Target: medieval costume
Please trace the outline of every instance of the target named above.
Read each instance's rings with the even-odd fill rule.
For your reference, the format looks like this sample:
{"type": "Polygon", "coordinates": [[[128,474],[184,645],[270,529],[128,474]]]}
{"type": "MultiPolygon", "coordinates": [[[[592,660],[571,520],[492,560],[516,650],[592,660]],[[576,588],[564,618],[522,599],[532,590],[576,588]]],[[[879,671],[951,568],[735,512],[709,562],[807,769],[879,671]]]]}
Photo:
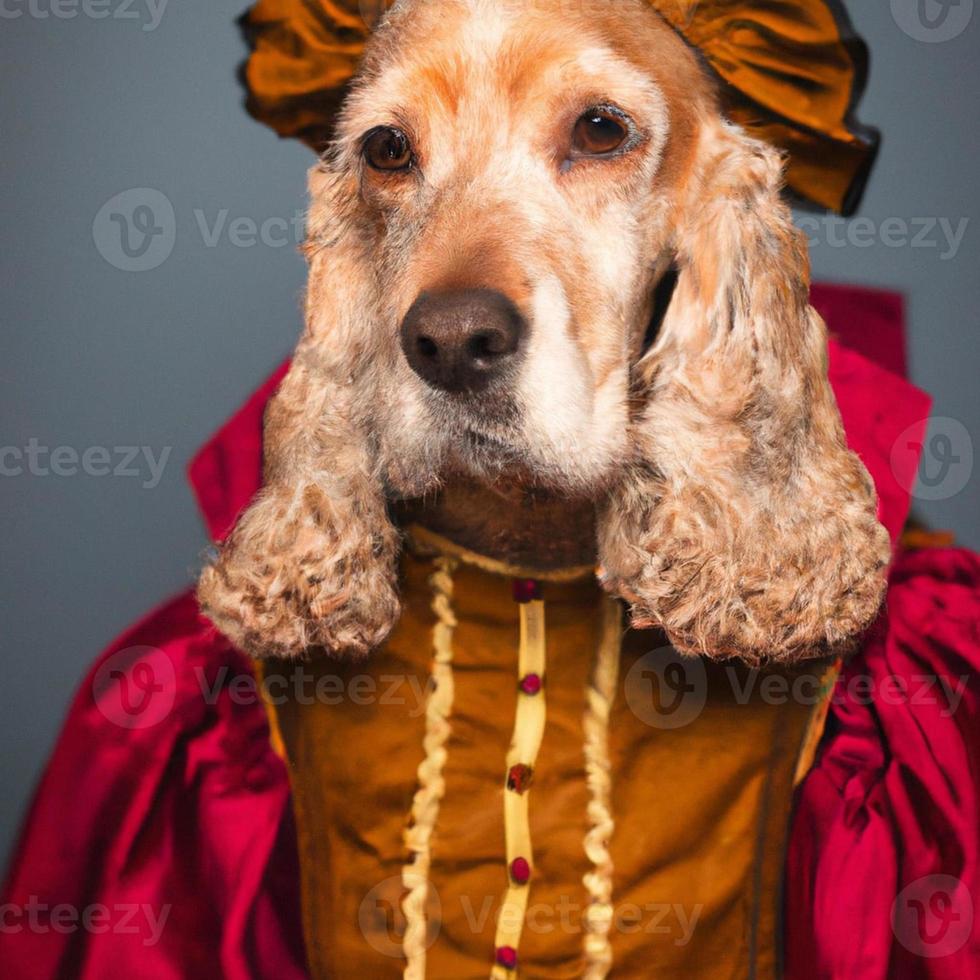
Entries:
{"type": "MultiPolygon", "coordinates": [[[[948,875],[963,886],[947,895],[961,923],[980,886],[976,799],[980,762],[979,560],[955,549],[896,553],[888,610],[855,660],[763,669],[677,658],[655,632],[623,631],[619,603],[602,596],[590,567],[552,572],[505,566],[413,527],[401,570],[404,613],[394,635],[365,663],[264,664],[259,673],[201,618],[190,592],[170,602],[115,642],[83,684],[32,808],[3,897],[11,908],[32,908],[43,929],[0,930],[0,964],[17,976],[433,977],[835,977],[967,975],[980,954],[980,935],[971,918],[955,942],[924,956],[895,907],[896,896],[928,876],[948,875]],[[899,679],[907,692],[921,673],[944,680],[931,702],[862,698],[851,678],[899,679]],[[109,928],[65,931],[53,928],[57,905],[107,909],[109,928]],[[149,915],[114,928],[113,909],[152,908],[149,915]],[[138,709],[127,697],[124,681],[143,693],[138,709]]],[[[790,150],[789,186],[828,207],[852,207],[873,152],[873,138],[847,120],[861,72],[860,51],[821,2],[795,2],[770,11],[732,3],[672,4],[656,6],[702,51],[725,82],[732,116],[790,150]]],[[[898,546],[918,457],[891,453],[898,436],[923,440],[929,400],[904,380],[899,303],[887,294],[819,286],[812,297],[836,336],[829,371],[849,440],[876,481],[882,521],[898,546]]],[[[323,144],[332,107],[362,45],[354,5],[263,0],[248,18],[257,52],[249,65],[252,109],[283,133],[323,144]]],[[[221,539],[260,484],[261,412],[280,370],[198,456],[190,470],[210,531],[221,539]]]]}

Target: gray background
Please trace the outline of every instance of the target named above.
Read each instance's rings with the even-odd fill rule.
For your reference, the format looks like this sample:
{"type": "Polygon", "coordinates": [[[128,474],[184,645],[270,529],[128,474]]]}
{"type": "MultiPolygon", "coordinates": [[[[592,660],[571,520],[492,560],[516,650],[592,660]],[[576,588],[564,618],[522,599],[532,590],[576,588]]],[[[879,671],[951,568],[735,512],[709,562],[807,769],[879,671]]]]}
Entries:
{"type": "MultiPolygon", "coordinates": [[[[24,13],[0,19],[0,254],[2,338],[0,365],[0,447],[25,447],[32,437],[46,447],[149,446],[155,456],[173,447],[162,478],[151,490],[145,464],[140,477],[0,476],[0,512],[4,520],[2,622],[0,856],[8,845],[74,689],[88,664],[113,636],[155,603],[190,584],[207,539],[183,472],[190,455],[289,351],[297,335],[304,266],[292,245],[235,244],[227,230],[213,247],[204,239],[195,210],[209,228],[218,216],[290,220],[303,205],[307,150],[279,139],[245,115],[234,73],[244,51],[233,22],[246,4],[229,0],[168,4],[156,28],[143,0],[128,8],[137,18],[92,19],[79,6],[73,19],[31,17],[25,0],[5,0],[4,10],[24,13]],[[157,189],[174,204],[176,243],[168,259],[152,271],[125,273],[106,261],[94,245],[93,220],[106,201],[134,186],[157,189]]],[[[884,130],[885,144],[860,213],[878,228],[887,218],[970,220],[956,256],[942,258],[943,247],[898,246],[873,232],[871,244],[833,244],[846,230],[819,233],[813,256],[816,278],[888,286],[907,294],[912,378],[936,396],[935,413],[962,421],[978,443],[980,267],[978,13],[957,38],[929,44],[899,29],[886,0],[851,4],[855,26],[870,44],[874,61],[860,117],[884,130]]],[[[962,543],[980,547],[980,480],[974,477],[951,499],[918,502],[916,510],[937,526],[954,528],[962,543]]]]}

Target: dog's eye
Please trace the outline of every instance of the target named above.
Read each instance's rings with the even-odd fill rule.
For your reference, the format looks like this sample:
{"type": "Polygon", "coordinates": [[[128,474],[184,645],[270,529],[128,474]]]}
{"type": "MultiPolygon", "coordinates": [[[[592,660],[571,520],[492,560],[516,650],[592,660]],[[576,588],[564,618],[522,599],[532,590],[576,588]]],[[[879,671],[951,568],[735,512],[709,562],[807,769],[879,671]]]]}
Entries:
{"type": "Polygon", "coordinates": [[[378,171],[401,171],[409,169],[412,165],[413,160],[412,147],[406,135],[400,130],[389,127],[380,127],[368,133],[364,140],[362,152],[367,164],[378,171]]]}
{"type": "Polygon", "coordinates": [[[626,119],[618,113],[603,107],[594,107],[582,114],[575,123],[572,136],[572,149],[575,154],[587,156],[601,156],[611,154],[622,147],[630,134],[626,119]]]}

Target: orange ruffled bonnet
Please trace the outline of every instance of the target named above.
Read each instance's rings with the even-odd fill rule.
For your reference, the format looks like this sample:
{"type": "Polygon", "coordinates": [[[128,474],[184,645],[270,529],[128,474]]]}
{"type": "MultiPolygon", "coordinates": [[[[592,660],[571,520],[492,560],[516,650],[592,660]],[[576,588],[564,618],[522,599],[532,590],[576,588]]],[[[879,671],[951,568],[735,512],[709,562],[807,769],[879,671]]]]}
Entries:
{"type": "MultiPolygon", "coordinates": [[[[853,32],[837,0],[649,0],[659,13],[701,53],[720,80],[726,113],[753,134],[787,153],[787,184],[800,198],[847,215],[856,208],[877,149],[878,133],[853,121],[852,110],[862,91],[867,67],[867,47],[853,32]]],[[[347,85],[356,70],[370,30],[368,19],[386,5],[385,0],[258,0],[241,21],[252,50],[244,70],[248,112],[284,137],[298,138],[319,152],[329,140],[332,124],[347,85]]]]}

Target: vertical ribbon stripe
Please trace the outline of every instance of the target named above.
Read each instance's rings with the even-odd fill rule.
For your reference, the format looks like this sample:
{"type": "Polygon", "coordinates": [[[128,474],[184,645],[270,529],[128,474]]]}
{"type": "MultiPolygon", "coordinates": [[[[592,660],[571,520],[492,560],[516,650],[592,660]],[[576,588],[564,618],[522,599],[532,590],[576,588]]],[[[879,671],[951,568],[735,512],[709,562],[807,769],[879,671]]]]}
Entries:
{"type": "MultiPolygon", "coordinates": [[[[501,909],[495,938],[496,962],[491,973],[492,980],[506,980],[514,975],[516,956],[523,928],[530,886],[528,882],[515,881],[512,869],[516,860],[523,859],[532,870],[533,862],[529,818],[529,786],[544,731],[546,716],[544,688],[537,688],[530,694],[520,684],[518,692],[514,731],[507,759],[507,775],[504,792],[504,809],[506,852],[509,881],[501,909]]],[[[520,603],[520,622],[519,681],[532,675],[544,679],[546,662],[544,601],[537,599],[520,603]]]]}

